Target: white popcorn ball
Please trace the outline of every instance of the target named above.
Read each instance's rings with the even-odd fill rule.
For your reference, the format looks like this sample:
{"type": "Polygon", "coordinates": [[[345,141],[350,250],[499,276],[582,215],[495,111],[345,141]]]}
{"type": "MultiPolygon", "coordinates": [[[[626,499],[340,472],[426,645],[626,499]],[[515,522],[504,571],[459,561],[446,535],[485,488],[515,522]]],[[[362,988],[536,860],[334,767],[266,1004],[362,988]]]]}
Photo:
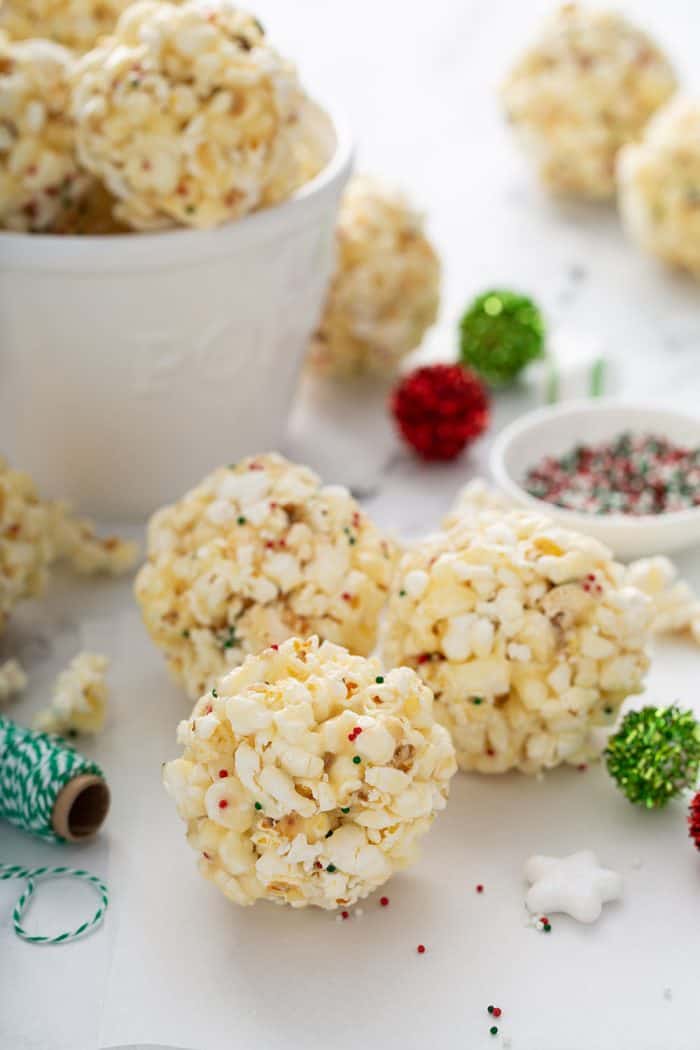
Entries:
{"type": "Polygon", "coordinates": [[[685,97],[677,97],[657,113],[648,126],[641,142],[626,147],[621,152],[618,163],[618,197],[623,221],[629,235],[644,249],[670,265],[683,269],[700,279],[700,101],[685,97]]]}
{"type": "Polygon", "coordinates": [[[393,371],[405,355],[419,346],[426,331],[436,319],[440,294],[440,264],[437,254],[425,235],[423,220],[401,193],[377,179],[363,176],[352,179],[342,201],[336,232],[337,262],[321,321],[311,341],[309,362],[318,373],[342,376],[364,373],[384,373],[393,371]]]}
{"type": "Polygon", "coordinates": [[[149,525],[149,558],[136,580],[136,594],[150,635],[165,655],[174,677],[182,681],[192,699],[200,695],[229,667],[240,663],[246,655],[295,635],[317,634],[365,656],[375,646],[380,612],[386,600],[395,561],[395,546],[370,522],[346,489],[338,486],[322,486],[316,474],[275,454],[264,454],[215,471],[177,503],[159,510],[149,525]]]}
{"type": "Polygon", "coordinates": [[[31,598],[41,593],[46,581],[47,567],[54,556],[46,504],[41,503],[31,478],[25,473],[13,470],[0,457],[0,630],[1,632],[13,607],[20,601],[31,598]]]}
{"type": "Polygon", "coordinates": [[[417,842],[446,803],[449,781],[457,766],[448,733],[434,721],[432,693],[408,667],[384,673],[378,661],[352,655],[338,645],[312,637],[305,641],[294,638],[249,657],[197,702],[190,719],[180,724],[177,737],[184,746],[183,756],[164,765],[164,783],[187,827],[188,841],[200,855],[199,870],[237,904],[248,905],[262,898],[297,907],[312,905],[327,909],[346,907],[369,894],[415,858],[417,842]]]}
{"type": "Polygon", "coordinates": [[[116,537],[98,538],[90,521],[73,518],[66,504],[41,501],[30,475],[13,469],[0,457],[0,633],[13,607],[19,602],[40,595],[45,585],[49,566],[57,560],[67,560],[78,572],[118,574],[130,568],[136,559],[137,546],[116,537]]]}
{"type": "Polygon", "coordinates": [[[651,115],[676,91],[676,77],[667,59],[647,34],[618,14],[567,3],[545,23],[538,38],[517,62],[503,87],[502,98],[507,118],[536,164],[542,182],[554,192],[596,199],[613,198],[615,191],[615,159],[621,147],[638,139],[651,115]]]}
{"type": "Polygon", "coordinates": [[[71,54],[64,48],[47,40],[29,40],[14,44],[0,31],[0,226],[19,232],[51,231],[52,227],[75,213],[93,181],[80,170],[76,152],[75,126],[69,114],[71,54]]]}
{"type": "Polygon", "coordinates": [[[610,723],[625,697],[639,691],[648,662],[644,650],[650,615],[649,600],[635,588],[625,585],[624,570],[601,544],[525,511],[503,509],[482,496],[479,503],[465,496],[446,520],[444,529],[405,551],[392,587],[383,646],[386,663],[411,665],[434,692],[436,718],[450,730],[461,769],[498,773],[515,768],[531,774],[564,762],[578,763],[593,754],[592,727],[610,723]],[[406,584],[417,571],[428,575],[427,585],[417,597],[406,584]]]}
{"type": "Polygon", "coordinates": [[[288,197],[323,166],[320,155],[310,171],[305,113],[308,103],[293,67],[270,47],[259,22],[226,0],[192,0],[179,6],[156,0],[141,0],[126,9],[112,35],[75,65],[73,104],[79,155],[84,167],[100,178],[118,201],[115,218],[136,229],[155,229],[176,224],[201,228],[213,227],[288,197]]]}
{"type": "Polygon", "coordinates": [[[63,734],[70,733],[99,733],[104,725],[108,696],[108,689],[105,677],[109,662],[103,655],[81,652],[57,678],[52,699],[49,707],[38,713],[34,721],[34,728],[44,732],[63,734]]]}
{"type": "Polygon", "coordinates": [[[120,14],[132,0],[2,0],[0,7],[0,29],[6,31],[11,38],[19,40],[31,38],[44,38],[58,43],[79,52],[86,51],[93,47],[99,37],[111,31],[114,27],[120,14]]]}

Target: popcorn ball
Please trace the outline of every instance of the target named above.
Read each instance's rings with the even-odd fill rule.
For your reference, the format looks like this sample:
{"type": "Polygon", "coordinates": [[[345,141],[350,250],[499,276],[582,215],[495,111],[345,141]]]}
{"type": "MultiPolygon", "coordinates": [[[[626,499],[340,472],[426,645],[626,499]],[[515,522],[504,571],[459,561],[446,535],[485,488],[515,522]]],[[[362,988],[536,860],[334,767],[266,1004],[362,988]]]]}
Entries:
{"type": "Polygon", "coordinates": [[[597,199],[613,197],[615,190],[615,158],[620,147],[639,138],[650,116],[676,91],[676,77],[667,59],[646,34],[618,14],[600,10],[590,10],[569,2],[548,20],[535,44],[519,59],[501,91],[506,114],[527,151],[532,154],[543,183],[554,192],[597,199]]]}
{"type": "Polygon", "coordinates": [[[292,464],[275,453],[242,460],[238,465],[217,469],[178,503],[156,512],[149,526],[149,558],[136,580],[136,593],[150,636],[163,651],[172,672],[194,699],[230,667],[240,663],[246,655],[295,635],[317,634],[365,656],[375,646],[379,616],[387,595],[395,560],[394,545],[375,528],[344,487],[322,486],[317,476],[305,467],[292,464]]]}
{"type": "Polygon", "coordinates": [[[100,732],[104,725],[108,696],[108,688],[104,677],[110,662],[103,655],[81,652],[58,677],[50,706],[38,714],[34,721],[34,728],[44,732],[63,734],[88,733],[92,734],[100,732]]]}
{"type": "Polygon", "coordinates": [[[357,176],[351,183],[342,202],[336,233],[337,265],[321,321],[312,339],[310,350],[310,364],[319,373],[347,376],[362,373],[384,373],[393,371],[404,356],[419,346],[426,331],[436,319],[440,292],[440,264],[437,254],[425,236],[422,219],[402,194],[376,179],[357,176]]]}
{"type": "Polygon", "coordinates": [[[42,37],[56,42],[79,52],[88,50],[93,47],[99,37],[111,31],[122,12],[132,0],[3,0],[0,4],[0,29],[5,30],[14,40],[42,37]]]}
{"type": "Polygon", "coordinates": [[[650,123],[643,140],[622,150],[618,164],[618,198],[623,221],[629,234],[642,248],[669,264],[686,270],[700,279],[700,102],[681,97],[664,106],[650,123]]]}
{"type": "Polygon", "coordinates": [[[38,596],[44,588],[50,564],[58,560],[65,560],[77,571],[85,574],[102,573],[114,575],[127,571],[135,562],[137,551],[136,545],[115,537],[99,538],[89,521],[74,518],[67,504],[41,501],[30,475],[13,469],[0,457],[0,633],[4,627],[11,610],[20,601],[38,596]]]}
{"type": "Polygon", "coordinates": [[[30,40],[14,44],[0,31],[0,226],[20,232],[46,232],[67,213],[73,212],[93,181],[80,170],[76,153],[75,128],[69,112],[71,53],[62,47],[46,40],[30,40]]]}
{"type": "Polygon", "coordinates": [[[164,782],[188,828],[188,842],[200,854],[199,870],[236,904],[249,905],[262,898],[297,907],[312,905],[327,909],[348,906],[372,892],[415,858],[417,842],[446,803],[449,781],[456,769],[453,747],[446,731],[433,720],[432,695],[413,671],[404,667],[384,673],[377,661],[353,656],[341,647],[314,637],[306,641],[293,638],[249,658],[196,703],[191,719],[181,723],[177,734],[185,755],[164,766],[164,782]]]}
{"type": "Polygon", "coordinates": [[[466,512],[454,511],[442,532],[429,537],[404,553],[392,590],[383,649],[386,662],[411,665],[435,693],[437,719],[450,730],[461,769],[495,773],[515,768],[531,774],[563,762],[580,763],[592,752],[592,728],[610,722],[626,696],[639,691],[648,662],[644,650],[650,614],[648,599],[636,589],[625,585],[623,567],[612,561],[608,550],[596,541],[561,528],[528,512],[491,507],[480,493],[466,501],[466,512]]]}
{"type": "Polygon", "coordinates": [[[78,152],[84,167],[99,177],[118,200],[116,218],[137,229],[154,229],[175,224],[202,228],[213,227],[289,197],[309,176],[303,109],[307,102],[294,68],[270,47],[257,20],[233,7],[229,0],[193,0],[178,7],[155,0],[143,0],[126,9],[113,34],[80,60],[75,69],[74,112],[77,124],[78,152]]]}

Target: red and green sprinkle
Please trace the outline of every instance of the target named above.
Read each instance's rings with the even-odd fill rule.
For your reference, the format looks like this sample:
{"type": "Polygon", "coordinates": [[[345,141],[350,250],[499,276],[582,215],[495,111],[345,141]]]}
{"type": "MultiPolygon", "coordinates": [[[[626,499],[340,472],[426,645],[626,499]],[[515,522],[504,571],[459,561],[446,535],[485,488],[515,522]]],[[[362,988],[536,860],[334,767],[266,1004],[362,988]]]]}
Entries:
{"type": "Polygon", "coordinates": [[[656,515],[700,506],[700,449],[677,445],[659,435],[624,432],[611,440],[593,445],[578,444],[560,458],[547,456],[527,472],[523,486],[530,495],[564,509],[593,514],[656,515]]]}

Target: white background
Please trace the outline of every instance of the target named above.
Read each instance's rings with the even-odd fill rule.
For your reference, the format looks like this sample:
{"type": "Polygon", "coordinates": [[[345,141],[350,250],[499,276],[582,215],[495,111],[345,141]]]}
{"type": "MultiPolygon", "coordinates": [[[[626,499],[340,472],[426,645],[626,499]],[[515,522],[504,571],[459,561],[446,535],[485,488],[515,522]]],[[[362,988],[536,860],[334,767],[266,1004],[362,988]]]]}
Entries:
{"type": "MultiPolygon", "coordinates": [[[[426,840],[422,863],[389,884],[390,908],[366,901],[363,917],[340,924],[323,912],[298,913],[264,905],[238,910],[201,880],[171,803],[160,787],[160,763],[175,754],[174,727],[189,709],[144,635],[126,583],[79,584],[58,578],[46,602],[23,609],[0,651],[19,651],[32,673],[32,691],[12,711],[25,724],[45,699],[54,673],[81,647],[103,651],[113,659],[113,702],[107,731],[89,749],[104,767],[114,795],[112,814],[98,842],[82,849],[51,848],[5,826],[0,829],[0,859],[20,863],[76,863],[108,878],[113,902],[104,930],[76,945],[45,949],[19,943],[8,924],[15,888],[0,884],[0,1047],[4,1050],[88,1050],[125,1044],[163,1044],[200,1050],[352,1050],[356,1048],[473,1050],[502,1044],[489,1035],[488,1002],[503,1006],[500,1028],[515,1050],[697,1050],[700,859],[687,838],[682,805],[651,815],[632,808],[601,771],[559,770],[540,781],[520,777],[456,777],[449,807],[426,840]],[[588,846],[625,877],[625,897],[589,929],[558,917],[548,937],[524,926],[522,864],[532,852],[566,853],[588,846]]],[[[467,298],[491,283],[528,289],[544,304],[553,327],[566,326],[600,339],[622,369],[626,396],[652,396],[696,411],[700,394],[700,288],[644,259],[624,238],[611,208],[553,204],[539,192],[500,121],[494,91],[510,60],[550,4],[533,0],[354,1],[269,0],[256,6],[279,49],[295,57],[310,88],[321,100],[342,108],[358,139],[360,166],[403,182],[428,213],[431,232],[446,262],[443,319],[430,338],[425,353],[449,357],[455,350],[455,322],[467,298]]],[[[330,480],[347,479],[368,492],[368,506],[379,522],[409,536],[434,528],[459,486],[484,458],[486,443],[454,466],[420,468],[395,444],[382,412],[383,391],[329,394],[307,384],[295,415],[292,448],[313,460],[330,480]]],[[[700,11],[695,0],[638,1],[619,5],[646,22],[675,58],[681,75],[692,85],[700,47],[700,11]]],[[[689,643],[665,643],[658,648],[644,701],[696,703],[700,655],[689,643]]],[[[60,930],[83,917],[93,903],[86,890],[48,888],[33,913],[37,925],[60,930]]],[[[498,398],[495,426],[532,402],[525,393],[498,398]]],[[[684,572],[700,586],[700,559],[688,555],[679,560],[684,572]]]]}

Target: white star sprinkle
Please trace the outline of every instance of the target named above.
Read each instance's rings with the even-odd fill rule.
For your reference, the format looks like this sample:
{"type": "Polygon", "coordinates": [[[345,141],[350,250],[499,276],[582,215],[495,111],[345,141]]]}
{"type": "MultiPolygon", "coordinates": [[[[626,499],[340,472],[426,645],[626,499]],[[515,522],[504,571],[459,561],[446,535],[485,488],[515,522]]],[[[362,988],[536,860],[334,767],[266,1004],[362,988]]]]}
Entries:
{"type": "Polygon", "coordinates": [[[596,856],[591,850],[584,850],[563,858],[533,856],[525,864],[525,878],[531,885],[524,902],[531,912],[544,914],[562,912],[583,923],[591,923],[599,918],[603,904],[620,898],[622,894],[622,879],[616,872],[600,867],[596,856]]]}

